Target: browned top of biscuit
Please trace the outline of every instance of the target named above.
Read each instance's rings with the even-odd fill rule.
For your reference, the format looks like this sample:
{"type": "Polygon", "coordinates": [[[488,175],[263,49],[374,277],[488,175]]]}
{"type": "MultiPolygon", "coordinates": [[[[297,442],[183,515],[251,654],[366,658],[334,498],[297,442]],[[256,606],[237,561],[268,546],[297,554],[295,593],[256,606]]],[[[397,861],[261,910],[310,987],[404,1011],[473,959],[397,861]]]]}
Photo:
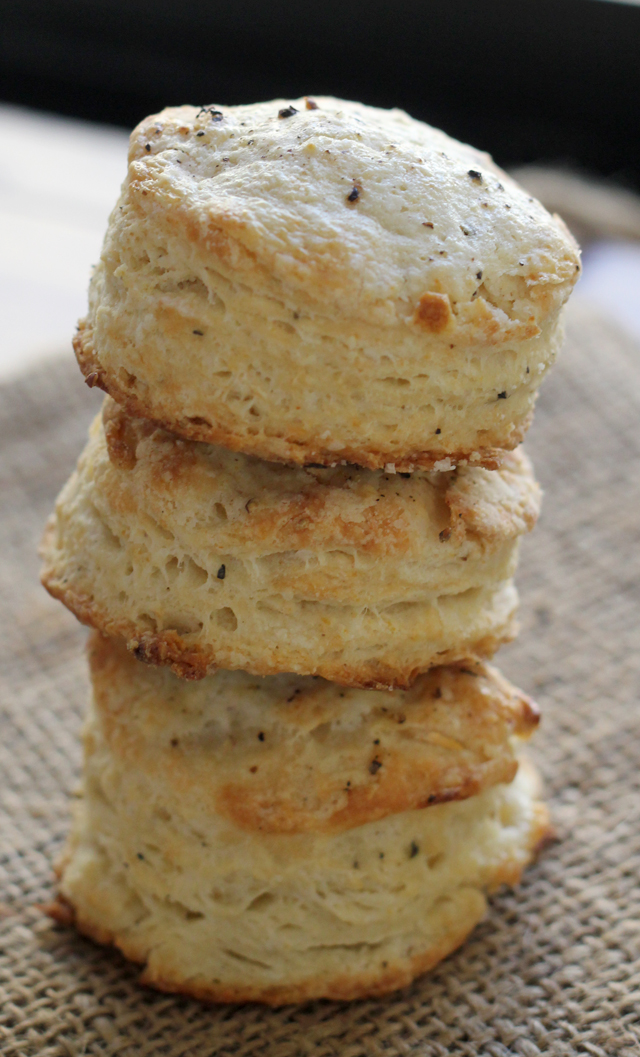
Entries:
{"type": "Polygon", "coordinates": [[[410,691],[366,691],[342,688],[318,678],[283,675],[261,679],[242,672],[219,672],[195,684],[182,681],[165,669],[150,669],[136,661],[122,645],[94,633],[90,641],[89,655],[98,719],[110,751],[159,782],[170,783],[181,796],[232,821],[244,830],[276,833],[339,832],[396,813],[473,795],[494,784],[512,780],[517,768],[512,739],[528,738],[538,722],[538,709],[528,697],[509,684],[495,668],[476,662],[436,668],[419,678],[410,691]]]}
{"type": "Polygon", "coordinates": [[[484,544],[498,544],[532,530],[540,510],[540,490],[527,457],[521,449],[504,453],[500,470],[491,472],[480,467],[464,467],[444,473],[393,474],[350,466],[324,467],[290,467],[227,451],[215,446],[185,441],[143,419],[130,417],[110,398],[105,399],[102,416],[109,459],[116,468],[133,475],[118,488],[116,477],[110,484],[110,495],[115,506],[131,504],[126,495],[135,488],[137,509],[141,500],[160,522],[181,523],[192,532],[204,520],[206,499],[215,493],[215,507],[208,514],[220,550],[281,552],[349,547],[371,554],[419,556],[426,546],[451,541],[461,542],[468,536],[481,538],[484,544]]]}

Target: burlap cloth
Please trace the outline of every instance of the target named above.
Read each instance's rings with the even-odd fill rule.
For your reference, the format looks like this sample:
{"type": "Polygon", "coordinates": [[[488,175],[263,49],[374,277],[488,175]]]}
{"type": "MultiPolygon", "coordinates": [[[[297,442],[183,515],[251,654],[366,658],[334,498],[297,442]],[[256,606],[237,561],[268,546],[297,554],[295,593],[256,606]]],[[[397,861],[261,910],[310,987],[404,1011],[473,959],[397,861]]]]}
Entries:
{"type": "Polygon", "coordinates": [[[522,597],[522,638],[500,654],[503,668],[542,703],[545,719],[534,752],[544,773],[560,838],[529,872],[520,891],[495,897],[488,917],[465,946],[430,975],[388,1000],[344,1005],[322,1002],[270,1011],[257,1006],[211,1008],[143,989],[124,959],[50,923],[34,906],[52,896],[51,864],[67,829],[68,794],[77,780],[79,757],[78,729],[87,688],[82,649],[84,630],[38,586],[36,548],[42,523],[81,446],[97,398],[83,386],[72,360],[48,365],[0,391],[1,559],[1,705],[5,713],[0,758],[2,769],[0,987],[0,1051],[8,1057],[131,1054],[260,1057],[395,1055],[591,1055],[637,1057],[640,1052],[640,711],[637,704],[640,663],[640,348],[578,301],[571,309],[568,344],[551,379],[546,383],[528,445],[546,492],[543,518],[524,548],[519,580],[522,597]]]}

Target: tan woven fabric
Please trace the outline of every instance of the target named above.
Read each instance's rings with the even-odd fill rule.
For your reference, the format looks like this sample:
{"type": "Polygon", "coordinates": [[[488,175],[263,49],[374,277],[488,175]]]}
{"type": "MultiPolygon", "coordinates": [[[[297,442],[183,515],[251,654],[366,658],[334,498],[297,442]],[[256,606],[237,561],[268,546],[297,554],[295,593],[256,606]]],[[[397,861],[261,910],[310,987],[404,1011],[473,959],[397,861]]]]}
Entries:
{"type": "Polygon", "coordinates": [[[38,586],[35,551],[43,520],[82,443],[97,398],[83,387],[72,361],[48,366],[0,392],[1,562],[2,663],[0,705],[6,713],[0,747],[2,812],[0,834],[0,1052],[7,1057],[159,1054],[176,1057],[371,1057],[469,1055],[581,1055],[639,1057],[640,1041],[640,613],[640,348],[578,302],[572,307],[568,346],[544,391],[529,446],[546,491],[545,511],[536,532],[525,544],[519,581],[523,598],[522,637],[499,655],[506,674],[537,696],[546,713],[533,751],[545,774],[560,839],[529,872],[519,892],[494,898],[491,914],[466,945],[431,974],[389,1000],[341,1005],[323,1002],[271,1011],[256,1006],[207,1008],[190,1001],[145,991],[137,984],[135,967],[46,920],[33,905],[51,897],[51,862],[67,828],[67,794],[75,782],[80,756],[77,732],[86,689],[81,630],[70,615],[38,586]]]}

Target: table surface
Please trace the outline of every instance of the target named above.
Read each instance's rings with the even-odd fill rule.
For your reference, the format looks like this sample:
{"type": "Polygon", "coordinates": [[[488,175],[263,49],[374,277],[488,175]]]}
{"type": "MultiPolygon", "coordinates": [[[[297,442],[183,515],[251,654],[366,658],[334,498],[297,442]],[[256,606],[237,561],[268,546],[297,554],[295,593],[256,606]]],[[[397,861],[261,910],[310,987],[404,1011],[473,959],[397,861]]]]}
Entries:
{"type": "MultiPolygon", "coordinates": [[[[70,354],[70,341],[77,319],[84,314],[90,268],[98,260],[104,230],[125,172],[128,135],[125,131],[0,104],[0,308],[2,324],[0,331],[0,381],[9,378],[46,356],[70,354]]],[[[640,337],[640,246],[635,243],[608,241],[591,245],[584,254],[584,273],[576,294],[608,312],[627,330],[640,337]]]]}

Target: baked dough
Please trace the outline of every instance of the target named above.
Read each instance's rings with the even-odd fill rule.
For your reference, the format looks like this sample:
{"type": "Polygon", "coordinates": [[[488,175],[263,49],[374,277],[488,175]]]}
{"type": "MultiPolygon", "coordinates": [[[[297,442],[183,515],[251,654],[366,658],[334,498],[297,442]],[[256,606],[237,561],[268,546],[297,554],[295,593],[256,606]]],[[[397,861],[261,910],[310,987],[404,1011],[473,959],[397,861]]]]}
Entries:
{"type": "Polygon", "coordinates": [[[485,913],[487,891],[516,880],[549,829],[531,768],[521,766],[513,783],[501,782],[492,763],[509,758],[509,776],[514,772],[509,740],[527,735],[535,724],[536,710],[491,668],[441,670],[428,674],[413,691],[390,694],[344,690],[317,680],[281,676],[259,681],[243,673],[220,672],[199,684],[188,684],[165,672],[146,668],[96,634],[91,647],[94,700],[85,732],[85,779],[61,873],[59,902],[50,912],[102,943],[115,943],[129,959],[145,964],[143,980],[157,987],[215,1001],[262,1001],[275,1005],[319,997],[346,999],[383,994],[402,986],[456,948],[485,913]],[[231,773],[244,789],[274,770],[279,756],[282,774],[273,783],[274,816],[256,810],[236,816],[224,791],[231,773]],[[386,772],[409,792],[405,803],[372,793],[369,812],[335,812],[338,799],[392,785],[386,772]],[[436,801],[464,772],[478,777],[474,795],[444,803],[436,801]],[[307,770],[307,804],[298,784],[303,768],[307,770]],[[294,808],[277,814],[288,797],[294,808]]]}
{"type": "Polygon", "coordinates": [[[530,737],[540,716],[534,703],[489,665],[471,661],[433,669],[418,678],[410,690],[382,691],[343,688],[319,678],[286,674],[261,678],[241,671],[222,670],[197,682],[182,680],[167,669],[140,664],[122,644],[93,631],[89,649],[92,684],[101,731],[109,747],[131,769],[144,772],[160,784],[167,775],[185,797],[214,806],[217,814],[244,830],[266,833],[339,832],[403,811],[472,796],[497,783],[512,781],[517,769],[514,742],[530,737]]]}
{"type": "Polygon", "coordinates": [[[125,640],[140,659],[168,665],[185,678],[200,678],[217,667],[240,668],[261,675],[283,672],[317,675],[352,686],[407,687],[420,671],[469,656],[490,656],[513,632],[517,597],[512,581],[520,536],[535,524],[541,497],[526,456],[519,451],[506,455],[502,469],[493,472],[479,467],[406,476],[353,468],[291,468],[202,443],[183,441],[141,419],[129,418],[108,398],[74,474],[62,492],[43,544],[43,584],[84,622],[125,640]]]}
{"type": "Polygon", "coordinates": [[[91,281],[88,316],[80,324],[74,347],[87,382],[104,388],[132,413],[152,419],[182,436],[293,464],[350,462],[373,468],[446,468],[469,459],[493,467],[501,450],[517,446],[529,423],[538,389],[562,342],[561,310],[579,274],[579,250],[566,228],[483,154],[402,113],[319,97],[312,108],[305,99],[235,107],[177,107],[147,118],[132,134],[128,169],[121,196],[111,216],[102,255],[91,281]]]}

